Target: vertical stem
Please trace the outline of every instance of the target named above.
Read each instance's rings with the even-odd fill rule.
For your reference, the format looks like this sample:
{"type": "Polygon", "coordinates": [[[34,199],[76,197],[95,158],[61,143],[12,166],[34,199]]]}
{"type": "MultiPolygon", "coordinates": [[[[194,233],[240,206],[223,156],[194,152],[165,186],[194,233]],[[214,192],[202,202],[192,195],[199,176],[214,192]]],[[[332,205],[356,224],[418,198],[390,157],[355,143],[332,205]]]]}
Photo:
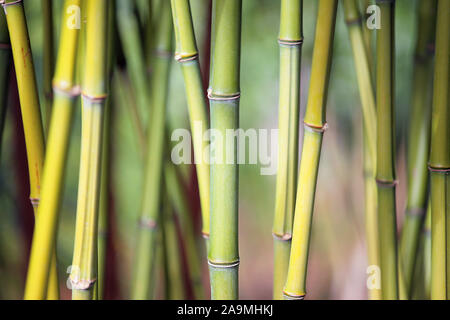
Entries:
{"type": "MultiPolygon", "coordinates": [[[[377,194],[375,178],[376,158],[376,118],[375,101],[369,56],[365,41],[362,23],[356,0],[343,0],[345,18],[349,33],[353,53],[353,57],[355,64],[362,109],[363,121],[363,150],[364,172],[365,204],[366,233],[367,237],[368,263],[371,266],[379,266],[379,249],[377,207],[377,194]]],[[[374,287],[369,290],[369,298],[377,300],[381,298],[381,291],[374,287]]]]}
{"type": "Polygon", "coordinates": [[[5,14],[3,11],[0,15],[0,156],[1,154],[1,150],[3,133],[5,121],[8,99],[9,79],[11,67],[11,46],[10,42],[5,14]]]}
{"type": "Polygon", "coordinates": [[[79,182],[74,252],[70,278],[72,286],[72,300],[92,300],[94,296],[94,289],[97,276],[98,255],[97,250],[98,214],[100,187],[103,122],[103,115],[105,102],[107,95],[107,34],[108,0],[98,0],[86,2],[87,18],[85,66],[82,93],[82,139],[79,182]]]}
{"type": "Polygon", "coordinates": [[[306,294],[306,283],[308,258],[315,194],[323,134],[327,127],[325,118],[328,87],[332,57],[332,52],[337,6],[337,0],[321,0],[319,4],[314,47],[308,102],[304,122],[304,137],[296,199],[293,230],[292,244],[287,277],[283,295],[287,299],[303,299],[306,294]]]}
{"type": "Polygon", "coordinates": [[[380,248],[382,299],[398,299],[398,275],[396,213],[395,191],[396,187],[395,164],[395,131],[394,102],[395,98],[394,81],[394,74],[395,70],[394,63],[395,42],[394,35],[394,11],[395,1],[379,1],[381,20],[381,27],[377,32],[377,70],[376,74],[377,82],[377,168],[378,207],[380,248]]]}
{"type": "Polygon", "coordinates": [[[290,251],[291,247],[292,227],[294,215],[295,199],[297,184],[298,158],[298,142],[300,95],[301,46],[303,42],[302,25],[302,0],[281,0],[280,32],[278,41],[280,48],[280,76],[279,109],[279,118],[278,169],[276,188],[275,212],[273,225],[274,247],[274,263],[273,298],[279,300],[283,298],[283,287],[285,283],[288,269],[290,251]]]}
{"type": "MultiPolygon", "coordinates": [[[[36,214],[40,200],[41,178],[44,159],[44,138],[35,73],[26,20],[22,1],[16,1],[8,0],[1,2],[3,6],[6,16],[12,49],[17,81],[22,116],[24,129],[25,140],[27,148],[27,157],[30,181],[30,199],[36,214]]],[[[49,282],[51,285],[48,289],[50,299],[58,298],[59,293],[56,265],[56,256],[54,253],[49,282]]],[[[45,292],[47,291],[47,284],[44,284],[45,292]]]]}
{"type": "Polygon", "coordinates": [[[210,219],[209,216],[210,206],[209,202],[210,196],[209,165],[204,156],[204,151],[207,145],[207,141],[203,138],[209,127],[207,116],[207,106],[205,97],[205,93],[203,89],[198,54],[190,8],[188,0],[172,0],[172,13],[176,42],[176,49],[175,58],[180,64],[182,69],[186,91],[186,95],[189,111],[190,123],[192,134],[195,161],[197,172],[201,205],[202,217],[202,233],[207,240],[209,236],[210,219]]]}
{"type": "Polygon", "coordinates": [[[432,247],[431,299],[448,299],[450,289],[449,280],[449,271],[450,260],[448,226],[450,218],[449,213],[449,193],[450,183],[449,179],[450,165],[450,105],[449,101],[450,47],[450,0],[439,0],[437,12],[436,43],[436,50],[434,80],[434,88],[432,112],[431,139],[431,147],[429,165],[431,180],[431,227],[432,237],[431,241],[432,247]]]}
{"type": "Polygon", "coordinates": [[[144,179],[143,198],[139,226],[134,274],[132,286],[132,299],[148,299],[152,294],[151,289],[154,285],[154,271],[156,248],[156,238],[160,212],[163,162],[165,135],[165,118],[167,103],[167,98],[171,49],[172,25],[170,14],[170,5],[168,1],[163,1],[160,13],[161,19],[156,31],[155,50],[153,61],[153,68],[151,83],[151,103],[152,107],[147,140],[147,153],[144,179]]]}
{"type": "MultiPolygon", "coordinates": [[[[43,40],[44,38],[43,47],[43,86],[45,106],[44,110],[45,120],[44,126],[47,134],[50,124],[53,96],[52,87],[52,81],[54,69],[54,33],[53,12],[52,14],[53,7],[52,0],[41,0],[43,28],[43,40]]],[[[67,13],[63,12],[63,16],[67,13]]]]}
{"type": "Polygon", "coordinates": [[[242,0],[214,0],[212,18],[212,45],[211,58],[212,62],[210,84],[208,95],[210,101],[211,137],[211,149],[210,157],[211,171],[210,206],[211,210],[210,225],[210,238],[208,255],[211,284],[211,298],[215,300],[222,299],[229,300],[238,299],[238,271],[239,263],[238,240],[238,180],[237,147],[234,135],[228,136],[227,130],[235,131],[239,125],[240,71],[241,12],[242,0]]]}
{"type": "Polygon", "coordinates": [[[401,266],[404,276],[404,281],[407,298],[411,297],[414,285],[413,278],[419,242],[420,235],[425,217],[427,197],[428,171],[427,166],[430,138],[430,122],[431,111],[430,104],[432,88],[432,67],[433,57],[432,50],[434,38],[434,31],[436,8],[436,1],[423,0],[419,1],[418,32],[414,61],[414,71],[412,91],[412,107],[410,120],[408,148],[408,197],[404,223],[401,236],[399,250],[401,266]]]}

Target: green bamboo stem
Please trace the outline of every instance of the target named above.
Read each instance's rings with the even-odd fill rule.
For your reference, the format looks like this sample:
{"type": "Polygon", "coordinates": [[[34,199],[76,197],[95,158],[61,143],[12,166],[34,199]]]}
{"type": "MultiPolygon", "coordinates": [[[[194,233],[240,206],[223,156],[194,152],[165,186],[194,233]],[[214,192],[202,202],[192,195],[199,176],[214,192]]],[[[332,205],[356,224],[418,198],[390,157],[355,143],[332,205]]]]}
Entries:
{"type": "Polygon", "coordinates": [[[303,299],[306,294],[306,285],[308,256],[316,185],[323,134],[327,127],[325,118],[328,87],[330,71],[337,5],[337,0],[321,0],[319,4],[314,47],[308,102],[304,122],[304,139],[297,190],[291,250],[287,277],[284,289],[284,299],[303,299]]]}
{"type": "Polygon", "coordinates": [[[367,9],[373,2],[373,0],[363,0],[364,4],[362,10],[364,19],[362,25],[362,30],[364,42],[366,48],[366,52],[369,65],[369,68],[371,72],[372,77],[373,75],[373,65],[374,67],[373,60],[374,60],[372,51],[373,47],[372,42],[373,44],[373,34],[372,30],[368,28],[366,22],[370,16],[370,15],[371,14],[367,13],[367,9]]]}
{"type": "Polygon", "coordinates": [[[298,142],[300,98],[300,84],[301,50],[303,41],[302,26],[302,13],[303,0],[281,0],[280,32],[279,34],[280,58],[279,113],[278,171],[276,186],[276,193],[275,212],[272,232],[274,237],[274,263],[273,298],[279,300],[283,298],[283,287],[285,283],[288,269],[290,251],[291,247],[292,227],[294,215],[295,199],[297,184],[298,158],[298,142]]]}
{"type": "Polygon", "coordinates": [[[152,107],[147,140],[147,153],[144,179],[143,197],[140,220],[140,226],[138,235],[134,275],[132,286],[132,299],[148,299],[152,294],[151,286],[155,282],[154,270],[156,247],[156,233],[158,225],[161,197],[161,188],[165,135],[165,116],[167,104],[167,98],[171,49],[172,25],[170,14],[170,3],[165,1],[161,7],[161,22],[157,27],[155,43],[155,54],[153,64],[151,96],[151,103],[152,107]]]}
{"type": "MultiPolygon", "coordinates": [[[[1,2],[6,15],[14,62],[22,116],[27,153],[27,158],[29,171],[30,191],[30,200],[33,206],[36,215],[40,200],[41,178],[44,160],[44,152],[45,145],[41,115],[33,61],[28,32],[27,24],[22,1],[7,0],[1,2]]],[[[52,299],[58,299],[59,293],[56,254],[54,253],[52,258],[49,283],[44,285],[47,298],[52,299]]]]}
{"type": "Polygon", "coordinates": [[[97,279],[98,255],[97,249],[98,225],[98,213],[100,189],[102,140],[104,118],[103,118],[105,102],[107,95],[107,60],[108,0],[86,1],[87,23],[86,28],[86,44],[84,72],[82,95],[82,138],[76,224],[75,231],[75,241],[72,266],[70,277],[72,288],[72,300],[93,300],[95,293],[95,283],[97,279]]]}
{"type": "Polygon", "coordinates": [[[171,0],[176,44],[176,48],[175,59],[180,63],[183,74],[189,112],[189,116],[193,142],[195,162],[196,166],[200,197],[202,216],[202,233],[207,240],[209,236],[210,216],[210,168],[208,163],[204,157],[204,151],[208,142],[203,138],[206,132],[209,128],[209,123],[207,117],[207,105],[203,88],[196,42],[190,8],[188,0],[171,0]]]}
{"type": "MultiPolygon", "coordinates": [[[[44,299],[46,288],[48,280],[52,253],[55,249],[58,215],[61,205],[67,155],[69,146],[69,140],[75,103],[79,93],[78,88],[74,85],[78,35],[78,29],[71,29],[66,26],[67,13],[62,16],[63,22],[62,26],[60,46],[53,86],[55,98],[53,108],[54,112],[49,131],[41,195],[41,201],[38,211],[39,218],[36,222],[30,257],[25,294],[25,299],[44,299]]],[[[64,5],[64,9],[72,5],[80,5],[80,0],[66,0],[64,5]]]]}
{"type": "Polygon", "coordinates": [[[431,48],[433,47],[436,6],[436,1],[424,0],[419,2],[418,26],[418,36],[416,44],[413,82],[412,91],[412,110],[410,120],[408,148],[408,197],[404,223],[400,240],[400,246],[399,250],[401,266],[403,270],[405,287],[407,298],[411,297],[414,283],[413,278],[416,258],[418,249],[419,237],[425,217],[427,198],[428,171],[427,165],[429,150],[431,108],[429,107],[431,98],[432,70],[433,56],[431,48]]]}
{"type": "MultiPolygon", "coordinates": [[[[376,158],[376,119],[375,102],[370,63],[367,45],[365,42],[363,28],[361,23],[362,19],[355,0],[343,0],[345,18],[349,33],[356,70],[360,95],[363,119],[363,154],[365,201],[365,211],[366,231],[368,255],[368,264],[371,265],[379,266],[379,247],[378,230],[377,205],[377,194],[375,178],[376,158]]],[[[381,291],[375,287],[369,290],[369,298],[372,300],[377,300],[381,298],[381,291]]]]}
{"type": "Polygon", "coordinates": [[[394,11],[395,1],[377,1],[377,5],[380,7],[381,27],[377,32],[377,67],[376,71],[377,85],[377,93],[376,97],[377,103],[377,173],[378,207],[380,250],[381,287],[383,299],[391,300],[399,298],[398,281],[398,268],[395,191],[396,187],[395,162],[395,131],[394,102],[395,98],[394,83],[394,54],[395,50],[394,29],[394,11]]]}
{"type": "Polygon", "coordinates": [[[138,23],[133,11],[135,3],[129,0],[117,0],[117,25],[119,34],[127,64],[127,68],[131,81],[134,92],[136,96],[137,106],[139,111],[140,117],[144,119],[143,123],[145,124],[148,118],[150,101],[148,86],[148,78],[146,72],[146,65],[144,55],[144,50],[140,36],[138,23]]]}
{"type": "MultiPolygon", "coordinates": [[[[53,99],[52,82],[54,70],[54,33],[53,12],[52,14],[53,6],[52,0],[41,0],[43,29],[43,78],[44,108],[45,121],[44,126],[47,133],[50,125],[51,114],[53,99]]],[[[63,21],[64,24],[67,21],[63,21]]]]}
{"type": "Polygon", "coordinates": [[[8,94],[9,88],[8,83],[11,66],[11,48],[6,20],[6,18],[3,11],[0,15],[0,155],[2,150],[2,140],[6,114],[8,99],[8,94]]]}
{"type": "Polygon", "coordinates": [[[184,281],[182,271],[181,252],[178,243],[178,237],[175,222],[175,218],[172,206],[168,200],[167,193],[165,197],[166,199],[162,214],[162,218],[164,246],[164,250],[166,270],[166,298],[170,300],[181,300],[185,298],[185,294],[184,281]]]}
{"type": "Polygon", "coordinates": [[[449,101],[450,47],[450,0],[438,0],[436,32],[436,50],[434,80],[434,88],[432,112],[431,143],[429,166],[431,181],[431,216],[432,248],[431,299],[448,299],[450,289],[449,280],[449,269],[450,261],[448,227],[450,218],[449,213],[449,195],[450,183],[449,179],[450,165],[450,105],[449,101]]]}
{"type": "Polygon", "coordinates": [[[184,242],[188,269],[189,277],[192,286],[194,297],[194,299],[203,299],[205,295],[203,287],[199,251],[197,247],[194,227],[192,223],[192,215],[190,211],[187,198],[181,184],[180,178],[177,173],[177,169],[173,163],[167,162],[164,171],[165,177],[166,191],[177,215],[181,229],[181,236],[184,242]]]}
{"type": "Polygon", "coordinates": [[[239,125],[240,70],[241,11],[242,7],[242,0],[214,0],[212,12],[211,70],[210,85],[208,92],[208,97],[210,101],[210,118],[211,128],[217,134],[217,138],[212,138],[211,156],[210,217],[210,234],[208,258],[211,286],[211,300],[229,300],[238,299],[239,294],[238,281],[239,256],[238,245],[238,173],[236,141],[226,141],[226,130],[236,130],[239,125]],[[233,143],[233,148],[227,147],[233,143]]]}

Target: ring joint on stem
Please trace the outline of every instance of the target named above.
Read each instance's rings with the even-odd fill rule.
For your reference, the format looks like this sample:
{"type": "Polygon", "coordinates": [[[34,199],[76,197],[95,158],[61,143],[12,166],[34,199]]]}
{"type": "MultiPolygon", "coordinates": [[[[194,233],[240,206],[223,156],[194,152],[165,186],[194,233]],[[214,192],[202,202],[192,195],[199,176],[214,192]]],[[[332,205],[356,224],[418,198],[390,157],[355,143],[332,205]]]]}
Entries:
{"type": "Polygon", "coordinates": [[[208,89],[207,95],[209,100],[218,101],[232,101],[240,99],[240,92],[228,94],[217,94],[213,93],[211,89],[208,89]]]}
{"type": "Polygon", "coordinates": [[[292,234],[286,233],[282,234],[278,234],[274,232],[272,234],[274,238],[275,239],[281,241],[291,241],[292,237],[292,234]]]}
{"type": "Polygon", "coordinates": [[[323,133],[328,130],[329,127],[327,122],[326,122],[321,126],[314,125],[306,122],[305,120],[304,123],[304,128],[310,131],[318,133],[323,133]]]}
{"type": "Polygon", "coordinates": [[[236,267],[240,265],[240,259],[237,259],[236,261],[220,263],[221,262],[215,262],[209,259],[208,260],[208,265],[212,267],[225,269],[232,268],[236,267]]]}
{"type": "MultiPolygon", "coordinates": [[[[61,94],[66,96],[71,99],[73,99],[79,96],[80,94],[80,86],[76,85],[77,86],[68,87],[60,84],[63,82],[54,82],[52,87],[53,89],[53,93],[58,94],[61,94]]],[[[53,94],[51,95],[53,98],[53,94]]]]}
{"type": "Polygon", "coordinates": [[[439,167],[433,166],[430,164],[428,166],[428,170],[431,172],[441,173],[445,174],[449,174],[450,172],[450,168],[443,167],[439,167]]]}
{"type": "Polygon", "coordinates": [[[107,94],[104,94],[90,95],[84,92],[81,92],[81,96],[84,97],[82,98],[92,103],[100,103],[104,102],[107,98],[107,94]]]}
{"type": "Polygon", "coordinates": [[[174,57],[176,61],[181,63],[190,61],[197,60],[199,55],[198,54],[196,51],[195,53],[187,54],[177,53],[176,52],[174,57]]]}
{"type": "Polygon", "coordinates": [[[11,2],[6,2],[6,0],[0,0],[0,5],[2,5],[5,10],[5,14],[6,12],[6,7],[19,4],[22,4],[23,0],[18,0],[11,2]]]}
{"type": "Polygon", "coordinates": [[[280,38],[279,37],[278,42],[280,45],[291,46],[301,46],[303,43],[303,37],[299,39],[286,39],[280,38]]]}
{"type": "Polygon", "coordinates": [[[289,293],[283,290],[283,296],[288,300],[304,300],[306,293],[302,294],[295,294],[289,293]]]}
{"type": "Polygon", "coordinates": [[[385,180],[376,178],[376,181],[377,185],[382,188],[392,188],[398,185],[398,180],[390,181],[385,180]]]}
{"type": "Polygon", "coordinates": [[[30,198],[30,201],[34,209],[35,207],[35,209],[38,208],[40,202],[40,198],[30,198]]]}
{"type": "Polygon", "coordinates": [[[98,279],[94,279],[88,280],[90,279],[79,280],[75,280],[70,277],[70,281],[72,288],[72,290],[88,290],[94,286],[97,280],[98,279]]]}

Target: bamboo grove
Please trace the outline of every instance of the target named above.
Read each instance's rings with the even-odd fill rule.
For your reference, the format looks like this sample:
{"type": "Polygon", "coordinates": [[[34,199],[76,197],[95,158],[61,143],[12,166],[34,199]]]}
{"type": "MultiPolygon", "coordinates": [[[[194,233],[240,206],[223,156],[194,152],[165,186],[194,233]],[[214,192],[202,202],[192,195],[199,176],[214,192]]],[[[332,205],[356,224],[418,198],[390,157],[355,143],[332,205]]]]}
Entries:
{"type": "MultiPolygon", "coordinates": [[[[0,229],[0,243],[29,237],[29,247],[23,245],[21,262],[10,254],[22,245],[0,246],[0,277],[8,279],[9,265],[23,265],[22,286],[18,294],[26,300],[187,299],[238,300],[258,292],[249,282],[269,283],[261,297],[285,301],[322,297],[321,278],[333,287],[333,264],[343,260],[326,245],[331,237],[339,243],[362,224],[357,246],[359,276],[352,281],[355,288],[364,288],[364,299],[450,299],[450,0],[365,0],[59,0],[3,0],[0,22],[0,204],[14,193],[15,199],[30,199],[5,206],[4,212],[17,207],[17,217],[4,213],[0,221],[13,220],[0,229]],[[249,172],[240,160],[252,157],[251,134],[241,128],[255,121],[260,111],[278,131],[270,146],[276,156],[276,177],[253,184],[246,182],[249,172]],[[397,37],[406,13],[414,25],[409,61],[398,61],[403,41],[397,37]],[[398,98],[399,65],[409,65],[407,103],[398,98]],[[345,88],[357,94],[351,106],[342,106],[334,87],[345,88]],[[253,88],[262,81],[252,74],[273,76],[265,88],[253,88]],[[341,214],[339,203],[347,201],[356,213],[341,214]],[[179,152],[180,131],[189,135],[186,148],[179,152]],[[351,62],[343,69],[334,70],[344,58],[351,62]],[[276,24],[260,20],[259,14],[276,19],[276,24]],[[343,218],[348,230],[335,224],[343,218]],[[270,105],[270,110],[261,110],[259,104],[270,105]],[[345,147],[346,138],[357,147],[345,147]],[[12,178],[8,165],[18,173],[12,178]],[[244,193],[254,196],[243,200],[244,193]],[[271,49],[261,52],[259,46],[271,49]]],[[[352,279],[351,269],[344,269],[345,278],[352,279]]]]}

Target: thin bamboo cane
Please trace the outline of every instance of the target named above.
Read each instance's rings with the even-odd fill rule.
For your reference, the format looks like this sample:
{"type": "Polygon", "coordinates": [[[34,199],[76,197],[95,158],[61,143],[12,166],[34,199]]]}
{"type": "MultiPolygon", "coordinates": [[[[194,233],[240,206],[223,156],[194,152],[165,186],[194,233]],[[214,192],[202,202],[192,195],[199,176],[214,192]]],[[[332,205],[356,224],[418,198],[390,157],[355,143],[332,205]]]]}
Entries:
{"type": "MultiPolygon", "coordinates": [[[[64,10],[59,52],[53,86],[55,97],[53,109],[54,115],[50,125],[44,170],[42,189],[42,199],[38,211],[39,218],[36,222],[29,264],[25,294],[25,299],[43,299],[47,282],[48,281],[51,255],[55,247],[56,239],[58,215],[61,205],[67,155],[74,107],[76,99],[79,93],[78,87],[74,86],[78,35],[78,29],[70,29],[66,23],[68,16],[64,10]]],[[[66,0],[64,4],[65,9],[73,5],[80,6],[80,0],[66,0]]]]}
{"type": "Polygon", "coordinates": [[[209,236],[210,218],[210,168],[208,163],[204,157],[204,151],[208,143],[204,138],[205,134],[209,128],[209,123],[207,117],[207,107],[205,95],[202,85],[202,81],[200,67],[198,59],[198,53],[189,3],[189,0],[171,0],[176,44],[175,59],[180,63],[183,73],[184,81],[186,92],[192,136],[200,197],[202,216],[202,233],[207,240],[209,236]]]}
{"type": "Polygon", "coordinates": [[[154,282],[154,265],[156,249],[156,233],[158,225],[161,197],[161,188],[165,133],[165,115],[166,111],[171,49],[172,25],[170,14],[170,5],[169,1],[163,1],[160,13],[161,19],[157,29],[155,43],[155,54],[153,64],[151,96],[152,108],[150,118],[149,129],[147,133],[147,152],[142,204],[137,245],[132,288],[132,299],[148,299],[152,294],[151,286],[154,282]]]}
{"type": "MultiPolygon", "coordinates": [[[[44,139],[35,74],[25,15],[22,1],[16,1],[10,0],[0,2],[3,6],[6,16],[12,49],[15,68],[24,129],[25,139],[27,147],[27,157],[30,181],[30,199],[36,214],[39,204],[40,198],[41,178],[44,159],[44,139]]],[[[57,299],[59,295],[56,255],[53,253],[48,289],[46,288],[48,298],[53,299],[57,299]]]]}
{"type": "MultiPolygon", "coordinates": [[[[377,194],[375,178],[376,158],[376,119],[375,102],[370,63],[367,45],[365,42],[363,28],[361,24],[361,17],[355,0],[344,0],[344,11],[346,23],[348,27],[353,53],[353,57],[355,64],[361,101],[363,120],[363,146],[365,205],[366,228],[368,257],[368,263],[372,266],[379,266],[379,249],[377,207],[377,194]]],[[[381,291],[375,287],[369,289],[369,298],[372,300],[377,300],[381,298],[381,291]]]]}
{"type": "Polygon", "coordinates": [[[308,102],[304,122],[304,135],[303,148],[297,190],[294,219],[292,243],[287,277],[284,289],[284,299],[303,299],[306,293],[307,264],[315,194],[323,134],[327,127],[325,118],[327,95],[330,71],[337,5],[337,0],[321,0],[319,4],[312,64],[308,102]]]}
{"type": "Polygon", "coordinates": [[[55,67],[54,64],[54,37],[53,8],[53,4],[51,0],[41,0],[43,29],[43,78],[44,108],[45,121],[44,126],[46,133],[48,133],[50,123],[52,105],[53,101],[52,80],[55,67]]]}
{"type": "Polygon", "coordinates": [[[188,268],[189,276],[193,291],[194,299],[203,299],[205,294],[203,288],[199,252],[196,243],[194,226],[192,224],[192,217],[186,197],[181,185],[180,179],[177,174],[175,165],[171,163],[166,163],[164,171],[165,177],[166,190],[170,200],[173,205],[180,223],[183,242],[184,240],[188,268]]]}
{"type": "Polygon", "coordinates": [[[449,195],[450,183],[449,179],[450,167],[450,104],[449,100],[450,48],[450,0],[438,0],[436,32],[436,52],[434,78],[434,88],[432,112],[431,143],[429,166],[431,181],[431,208],[432,254],[431,299],[448,299],[450,287],[449,282],[450,265],[449,240],[447,227],[450,219],[449,210],[449,195]]]}
{"type": "Polygon", "coordinates": [[[211,171],[210,200],[210,234],[208,258],[211,286],[211,298],[215,300],[229,300],[238,299],[239,294],[238,281],[239,256],[238,245],[238,173],[236,140],[228,141],[226,130],[236,130],[239,125],[240,75],[240,53],[242,0],[213,0],[212,23],[211,60],[212,62],[210,84],[208,91],[208,97],[210,101],[210,118],[211,128],[216,136],[212,141],[210,159],[211,171]]]}
{"type": "Polygon", "coordinates": [[[408,148],[408,197],[404,223],[400,240],[400,246],[399,250],[401,267],[403,269],[405,289],[407,294],[406,298],[410,298],[414,288],[413,277],[420,235],[425,217],[427,198],[427,185],[428,177],[427,164],[429,149],[431,108],[429,107],[431,98],[432,71],[434,31],[436,8],[436,1],[423,0],[419,2],[418,27],[418,36],[416,44],[413,83],[412,110],[410,120],[408,148]]]}
{"type": "Polygon", "coordinates": [[[298,140],[300,99],[301,48],[303,43],[302,24],[302,13],[303,0],[281,0],[280,32],[279,36],[280,56],[279,117],[278,169],[277,173],[275,209],[273,226],[274,248],[274,263],[273,298],[279,300],[283,298],[283,287],[285,283],[288,269],[290,251],[291,247],[292,227],[294,215],[298,168],[298,140]]]}
{"type": "Polygon", "coordinates": [[[395,159],[394,98],[395,94],[394,87],[394,18],[394,11],[395,1],[378,1],[377,4],[380,8],[381,21],[381,27],[377,32],[377,67],[376,71],[377,85],[377,93],[376,97],[377,103],[377,173],[378,207],[380,250],[381,287],[383,299],[393,300],[399,298],[398,283],[398,267],[395,190],[396,185],[395,168],[395,159]]]}
{"type": "Polygon", "coordinates": [[[86,1],[87,20],[85,64],[82,94],[82,141],[80,163],[80,169],[74,251],[70,278],[72,286],[72,300],[90,300],[94,298],[94,285],[97,279],[97,270],[98,260],[97,247],[98,215],[100,180],[104,105],[107,94],[107,60],[108,0],[86,1]]]}
{"type": "Polygon", "coordinates": [[[133,12],[134,5],[135,5],[134,1],[126,0],[117,0],[117,21],[119,34],[127,64],[127,67],[135,94],[140,117],[144,119],[142,123],[146,124],[150,101],[148,86],[148,78],[146,74],[146,65],[144,55],[144,49],[141,43],[139,28],[136,18],[133,12]]]}
{"type": "Polygon", "coordinates": [[[3,11],[0,15],[0,153],[1,155],[2,140],[3,132],[5,121],[8,99],[8,94],[9,88],[8,84],[9,76],[11,68],[11,47],[6,20],[4,13],[3,11]]]}
{"type": "Polygon", "coordinates": [[[371,5],[372,5],[373,0],[363,0],[363,16],[365,19],[362,24],[362,30],[364,42],[365,44],[367,57],[369,65],[369,69],[371,70],[371,74],[373,77],[373,53],[372,51],[373,47],[372,42],[373,44],[373,34],[372,30],[367,27],[367,23],[365,22],[369,19],[370,15],[371,14],[367,12],[367,8],[371,5]]]}

